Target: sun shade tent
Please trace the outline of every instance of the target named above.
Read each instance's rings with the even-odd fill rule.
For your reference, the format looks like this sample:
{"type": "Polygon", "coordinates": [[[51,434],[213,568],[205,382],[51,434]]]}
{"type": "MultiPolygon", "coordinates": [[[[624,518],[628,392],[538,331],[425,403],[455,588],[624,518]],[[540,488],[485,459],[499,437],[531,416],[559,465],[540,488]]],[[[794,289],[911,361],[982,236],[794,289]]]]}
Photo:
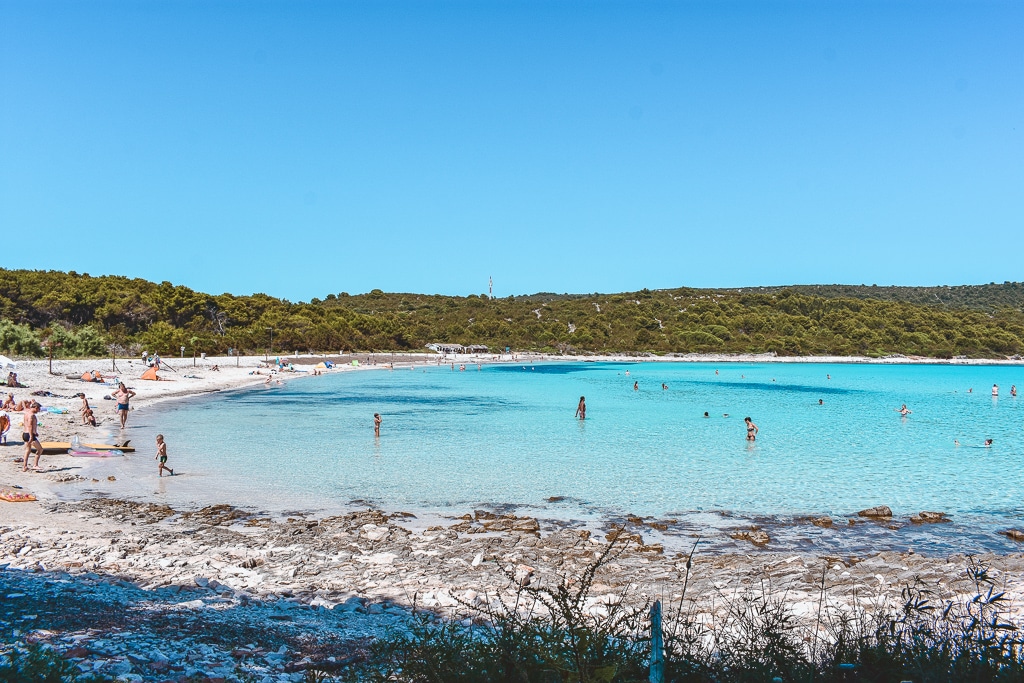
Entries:
{"type": "Polygon", "coordinates": [[[141,376],[141,380],[150,380],[155,381],[160,379],[157,374],[157,370],[155,366],[154,366],[147,369],[141,376]]]}
{"type": "Polygon", "coordinates": [[[320,362],[314,366],[314,368],[319,369],[328,369],[329,366],[324,362],[320,362]]]}
{"type": "Polygon", "coordinates": [[[17,363],[13,361],[9,358],[0,354],[0,369],[6,370],[11,368],[12,370],[17,368],[17,363]]]}

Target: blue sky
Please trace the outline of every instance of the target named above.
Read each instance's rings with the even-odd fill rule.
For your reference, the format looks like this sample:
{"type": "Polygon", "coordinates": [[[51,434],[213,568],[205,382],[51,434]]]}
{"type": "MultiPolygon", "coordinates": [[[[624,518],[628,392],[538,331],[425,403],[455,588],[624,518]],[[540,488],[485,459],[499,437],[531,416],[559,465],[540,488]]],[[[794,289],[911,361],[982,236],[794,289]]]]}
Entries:
{"type": "Polygon", "coordinates": [[[493,275],[496,295],[800,283],[955,284],[1024,279],[1024,3],[1016,2],[169,2],[0,2],[0,226],[7,238],[0,265],[170,280],[206,292],[267,293],[295,300],[372,290],[481,294],[493,275]]]}

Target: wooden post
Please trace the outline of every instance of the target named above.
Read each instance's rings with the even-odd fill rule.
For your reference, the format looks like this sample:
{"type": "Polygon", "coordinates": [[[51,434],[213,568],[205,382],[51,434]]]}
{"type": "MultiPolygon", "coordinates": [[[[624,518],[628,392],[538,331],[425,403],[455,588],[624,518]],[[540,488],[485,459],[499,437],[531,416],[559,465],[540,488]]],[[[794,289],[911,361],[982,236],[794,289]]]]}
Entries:
{"type": "Polygon", "coordinates": [[[664,683],[664,647],[662,627],[662,609],[660,600],[655,602],[651,609],[650,615],[651,621],[651,655],[649,673],[649,683],[664,683]]]}

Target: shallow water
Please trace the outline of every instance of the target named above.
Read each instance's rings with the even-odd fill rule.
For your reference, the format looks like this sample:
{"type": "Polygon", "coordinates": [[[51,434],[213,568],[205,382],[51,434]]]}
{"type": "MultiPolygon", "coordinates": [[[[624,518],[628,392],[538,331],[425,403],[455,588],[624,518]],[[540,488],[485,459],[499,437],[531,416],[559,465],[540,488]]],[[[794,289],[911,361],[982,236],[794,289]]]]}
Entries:
{"type": "Polygon", "coordinates": [[[1003,366],[811,364],[578,363],[474,366],[460,372],[441,367],[341,373],[289,382],[284,386],[233,392],[133,413],[131,431],[141,453],[116,463],[96,463],[95,468],[116,468],[124,480],[153,479],[154,493],[172,503],[230,502],[269,510],[345,508],[355,503],[405,510],[460,514],[478,507],[511,507],[545,518],[606,520],[627,514],[678,519],[685,533],[700,533],[702,526],[738,526],[753,519],[776,529],[772,537],[839,550],[889,534],[891,545],[933,550],[1008,550],[1018,547],[994,533],[1024,519],[1022,400],[1009,397],[1011,383],[1024,387],[1024,368],[1003,366]],[[829,514],[838,518],[877,504],[889,505],[898,519],[926,509],[948,512],[956,523],[893,533],[873,525],[856,534],[787,525],[794,516],[829,514]],[[183,476],[157,481],[151,443],[157,429],[168,439],[171,466],[183,476]],[[743,417],[750,415],[761,430],[756,443],[746,442],[743,417]],[[587,396],[587,421],[572,417],[581,394],[587,396]],[[373,412],[384,416],[381,438],[373,437],[373,412]],[[895,410],[905,402],[913,413],[904,419],[895,410]],[[992,383],[1000,384],[1001,398],[990,397],[992,383]],[[988,438],[994,439],[993,448],[973,448],[988,438]]]}

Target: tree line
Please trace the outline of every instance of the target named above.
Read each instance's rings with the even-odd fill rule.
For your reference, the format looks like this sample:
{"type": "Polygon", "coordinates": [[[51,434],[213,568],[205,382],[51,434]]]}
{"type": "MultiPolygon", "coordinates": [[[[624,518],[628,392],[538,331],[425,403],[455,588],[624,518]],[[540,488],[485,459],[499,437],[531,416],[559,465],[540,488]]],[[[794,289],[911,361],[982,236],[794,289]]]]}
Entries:
{"type": "Polygon", "coordinates": [[[612,294],[561,295],[548,293],[500,298],[477,295],[462,297],[372,291],[358,296],[341,293],[296,303],[267,295],[206,294],[178,285],[117,276],[93,276],[71,272],[0,269],[0,352],[19,355],[71,357],[137,353],[142,349],[174,356],[183,345],[187,352],[263,354],[270,345],[284,352],[417,351],[432,342],[488,345],[494,351],[505,348],[564,353],[776,353],[782,355],[915,355],[941,358],[1015,356],[1024,348],[1024,283],[953,287],[796,286],[713,290],[685,288],[612,294]]]}

